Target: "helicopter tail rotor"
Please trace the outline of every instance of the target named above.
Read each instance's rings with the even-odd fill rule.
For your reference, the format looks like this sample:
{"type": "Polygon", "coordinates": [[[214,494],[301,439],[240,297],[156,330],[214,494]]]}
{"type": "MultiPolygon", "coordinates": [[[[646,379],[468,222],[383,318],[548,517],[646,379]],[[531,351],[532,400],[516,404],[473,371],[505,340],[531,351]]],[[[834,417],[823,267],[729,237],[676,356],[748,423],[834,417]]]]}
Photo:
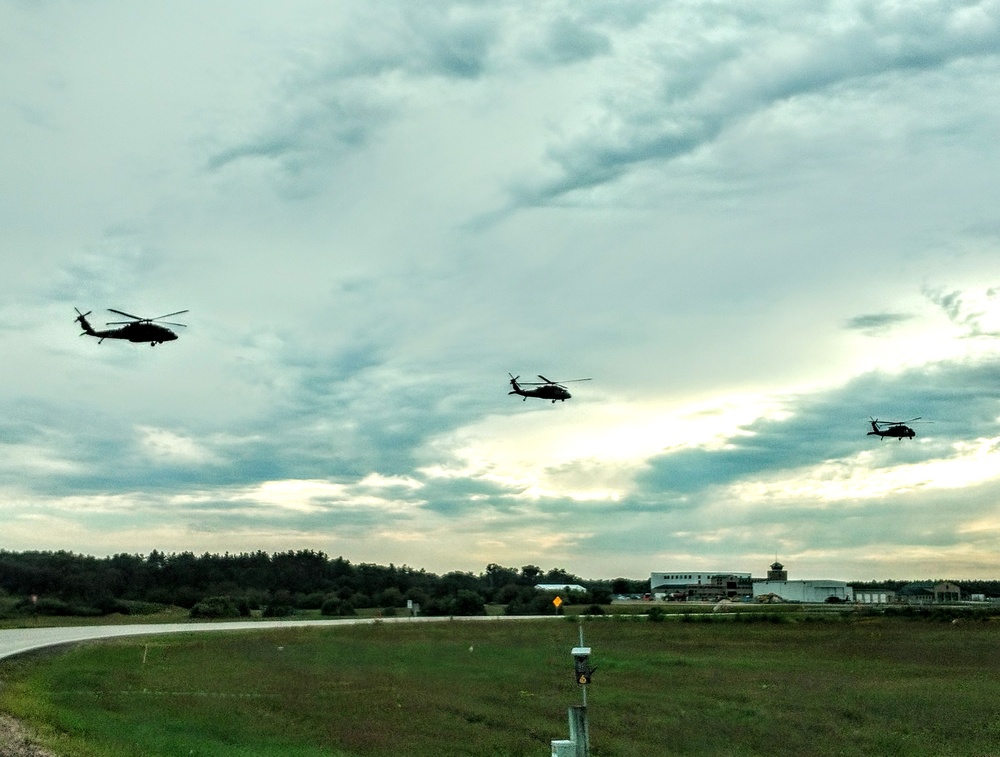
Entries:
{"type": "Polygon", "coordinates": [[[74,320],[76,322],[80,324],[84,331],[80,335],[92,335],[95,333],[87,320],[87,316],[89,316],[92,311],[88,311],[87,313],[82,313],[78,308],[74,308],[78,315],[74,320]]]}

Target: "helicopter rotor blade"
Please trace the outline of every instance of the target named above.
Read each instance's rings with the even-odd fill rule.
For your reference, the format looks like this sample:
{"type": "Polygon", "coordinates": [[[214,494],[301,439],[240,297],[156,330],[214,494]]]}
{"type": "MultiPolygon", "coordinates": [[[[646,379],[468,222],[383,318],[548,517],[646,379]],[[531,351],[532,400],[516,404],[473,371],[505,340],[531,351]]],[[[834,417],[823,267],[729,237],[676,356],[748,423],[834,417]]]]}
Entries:
{"type": "MultiPolygon", "coordinates": [[[[158,321],[162,319],[189,312],[189,310],[187,309],[182,310],[166,314],[149,319],[145,320],[158,321]]],[[[180,324],[173,324],[176,325],[182,325],[180,324]]]]}
{"type": "Polygon", "coordinates": [[[546,383],[550,384],[554,384],[557,382],[554,382],[539,374],[538,377],[544,381],[546,383]]]}
{"type": "Polygon", "coordinates": [[[111,308],[108,308],[109,311],[131,319],[138,321],[142,321],[149,320],[123,311],[111,308]]]}

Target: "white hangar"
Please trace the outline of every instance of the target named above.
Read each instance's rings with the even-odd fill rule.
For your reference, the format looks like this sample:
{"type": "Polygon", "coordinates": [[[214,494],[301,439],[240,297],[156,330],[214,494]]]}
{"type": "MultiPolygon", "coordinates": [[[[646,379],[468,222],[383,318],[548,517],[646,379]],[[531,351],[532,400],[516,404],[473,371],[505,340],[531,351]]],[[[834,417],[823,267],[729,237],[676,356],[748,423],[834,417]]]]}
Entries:
{"type": "Polygon", "coordinates": [[[853,601],[853,588],[843,581],[825,579],[811,580],[789,580],[782,564],[777,561],[770,566],[766,579],[753,582],[753,598],[773,596],[788,602],[806,602],[815,603],[831,601],[853,601]]]}

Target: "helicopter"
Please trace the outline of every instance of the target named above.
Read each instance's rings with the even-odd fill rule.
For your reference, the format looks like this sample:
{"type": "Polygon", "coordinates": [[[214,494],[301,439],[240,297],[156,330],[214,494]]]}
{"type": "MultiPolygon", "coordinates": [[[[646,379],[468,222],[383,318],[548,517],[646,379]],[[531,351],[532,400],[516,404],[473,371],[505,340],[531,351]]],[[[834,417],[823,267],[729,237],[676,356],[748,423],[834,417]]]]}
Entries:
{"type": "Polygon", "coordinates": [[[167,325],[184,327],[185,324],[162,321],[162,319],[188,312],[188,310],[183,310],[152,318],[143,318],[118,310],[109,308],[110,312],[126,317],[129,321],[107,322],[107,326],[121,326],[121,328],[102,330],[94,330],[87,320],[92,311],[84,313],[75,308],[78,315],[75,321],[79,323],[83,329],[82,335],[96,336],[101,344],[105,338],[116,339],[123,339],[136,343],[149,342],[151,346],[178,339],[177,334],[157,321],[167,325]]]}
{"type": "Polygon", "coordinates": [[[870,418],[872,429],[867,435],[876,435],[882,438],[887,437],[893,437],[898,439],[907,438],[912,439],[916,435],[914,430],[906,424],[921,420],[920,416],[904,421],[881,421],[877,419],[870,418]]]}
{"type": "Polygon", "coordinates": [[[524,402],[529,397],[534,397],[551,400],[553,404],[557,401],[564,401],[573,395],[561,384],[572,382],[589,381],[591,378],[575,379],[558,382],[550,380],[541,375],[537,375],[543,382],[531,382],[519,383],[520,376],[516,377],[509,373],[512,390],[507,394],[516,394],[522,396],[524,402]],[[525,386],[533,386],[538,388],[527,389],[521,388],[525,386]]]}

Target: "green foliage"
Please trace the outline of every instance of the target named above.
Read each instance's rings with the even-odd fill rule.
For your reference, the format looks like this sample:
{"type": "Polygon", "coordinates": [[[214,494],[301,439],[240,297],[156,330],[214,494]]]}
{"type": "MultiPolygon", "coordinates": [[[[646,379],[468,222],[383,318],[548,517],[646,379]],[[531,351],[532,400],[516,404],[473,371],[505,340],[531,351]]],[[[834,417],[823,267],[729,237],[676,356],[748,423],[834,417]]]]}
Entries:
{"type": "MultiPolygon", "coordinates": [[[[579,584],[588,588],[587,603],[606,604],[610,597],[611,581],[585,581],[559,567],[545,571],[534,564],[512,569],[491,562],[482,574],[454,571],[440,576],[405,566],[353,564],[341,557],[331,558],[321,552],[303,550],[269,554],[263,552],[217,555],[186,552],[167,554],[155,550],[147,556],[122,554],[107,558],[90,557],[67,552],[0,552],[0,591],[18,600],[33,596],[62,604],[48,604],[48,611],[78,615],[135,613],[136,603],[192,609],[210,597],[234,596],[243,616],[260,609],[272,616],[294,609],[318,611],[331,596],[350,601],[354,608],[404,608],[408,599],[419,603],[425,615],[479,615],[486,604],[514,604],[514,615],[528,612],[552,614],[554,608],[541,606],[546,600],[536,601],[535,583],[579,584]]],[[[11,615],[13,603],[0,601],[0,617],[11,615]]],[[[619,579],[619,586],[642,584],[619,579]]]]}
{"type": "Polygon", "coordinates": [[[395,586],[386,588],[375,597],[375,606],[382,608],[401,608],[406,606],[406,600],[402,592],[395,586]]]}
{"type": "Polygon", "coordinates": [[[289,617],[293,615],[295,611],[291,604],[276,601],[268,604],[263,610],[262,617],[269,618],[274,618],[289,617]]]}
{"type": "Polygon", "coordinates": [[[648,619],[652,622],[662,622],[666,616],[666,612],[660,606],[653,606],[648,610],[647,615],[648,619]]]}
{"type": "Polygon", "coordinates": [[[209,619],[232,618],[240,617],[241,613],[238,604],[232,597],[226,596],[209,597],[195,604],[190,611],[190,618],[195,619],[209,619]]]}
{"type": "Polygon", "coordinates": [[[528,587],[522,587],[518,592],[508,603],[505,612],[508,615],[557,615],[556,609],[553,603],[554,595],[549,593],[542,593],[528,587]]]}
{"type": "Polygon", "coordinates": [[[321,610],[322,616],[352,616],[356,614],[354,607],[348,600],[343,600],[336,598],[332,598],[323,603],[321,610]]]}

